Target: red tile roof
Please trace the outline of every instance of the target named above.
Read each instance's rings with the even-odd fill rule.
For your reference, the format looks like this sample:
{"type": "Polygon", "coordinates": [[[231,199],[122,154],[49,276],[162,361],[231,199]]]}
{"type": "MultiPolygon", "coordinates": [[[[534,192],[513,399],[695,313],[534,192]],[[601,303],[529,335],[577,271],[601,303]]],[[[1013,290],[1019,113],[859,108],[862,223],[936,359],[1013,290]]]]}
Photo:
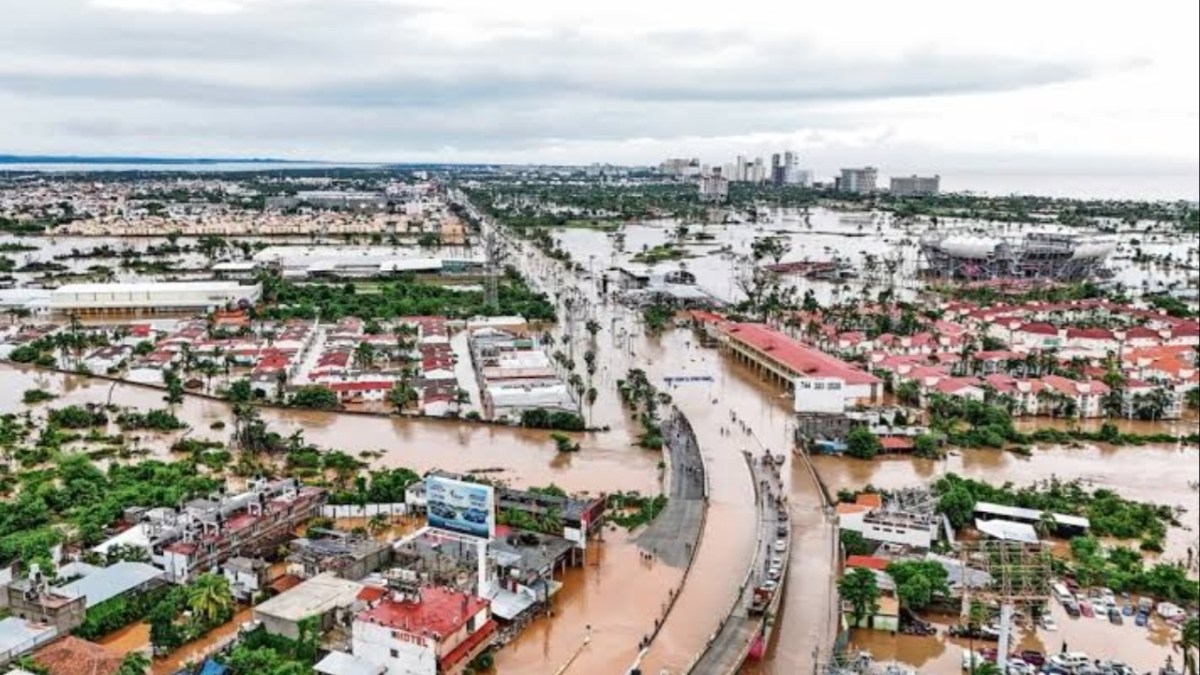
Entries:
{"type": "Polygon", "coordinates": [[[356,619],[414,633],[421,633],[440,640],[461,628],[467,620],[487,607],[489,602],[481,598],[441,587],[427,587],[420,590],[421,602],[416,602],[385,599],[376,606],[360,613],[356,619]]]}
{"type": "Polygon", "coordinates": [[[871,492],[865,492],[857,495],[855,502],[858,505],[865,506],[871,508],[878,508],[882,507],[882,497],[880,494],[871,492]]]}
{"type": "Polygon", "coordinates": [[[863,568],[880,571],[886,571],[889,564],[888,560],[874,556],[858,555],[852,555],[847,557],[845,565],[848,568],[863,568]]]}
{"type": "Polygon", "coordinates": [[[899,436],[884,436],[879,439],[883,450],[895,452],[911,450],[915,447],[913,439],[909,437],[899,436]]]}
{"type": "Polygon", "coordinates": [[[1085,339],[1108,340],[1114,340],[1115,338],[1111,330],[1100,328],[1068,328],[1065,335],[1069,339],[1074,338],[1085,339]]]}
{"type": "Polygon", "coordinates": [[[380,600],[388,595],[388,589],[376,586],[365,586],[358,592],[357,599],[369,604],[380,600]]]}
{"type": "Polygon", "coordinates": [[[1058,329],[1051,324],[1042,322],[1031,322],[1025,324],[1016,330],[1026,333],[1053,336],[1058,336],[1058,329]]]}
{"type": "Polygon", "coordinates": [[[841,360],[805,345],[782,333],[761,324],[751,323],[736,323],[725,330],[733,340],[743,343],[763,353],[770,359],[798,374],[815,377],[830,377],[839,378],[852,385],[881,383],[880,379],[841,360]]]}
{"type": "Polygon", "coordinates": [[[439,660],[440,672],[447,672],[456,664],[461,661],[491,637],[496,632],[497,626],[496,621],[490,620],[439,660]]]}
{"type": "Polygon", "coordinates": [[[39,649],[34,655],[34,660],[41,665],[52,675],[111,675],[119,669],[123,659],[123,654],[95,643],[72,636],[68,636],[39,649]]]}

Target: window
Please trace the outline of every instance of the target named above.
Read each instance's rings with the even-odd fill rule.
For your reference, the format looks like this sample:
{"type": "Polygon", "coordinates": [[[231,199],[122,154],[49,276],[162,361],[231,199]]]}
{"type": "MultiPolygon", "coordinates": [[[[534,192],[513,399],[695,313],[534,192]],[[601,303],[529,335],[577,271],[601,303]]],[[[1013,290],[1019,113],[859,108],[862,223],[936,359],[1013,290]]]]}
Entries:
{"type": "Polygon", "coordinates": [[[390,654],[392,658],[399,658],[399,650],[395,649],[390,649],[390,654]]]}

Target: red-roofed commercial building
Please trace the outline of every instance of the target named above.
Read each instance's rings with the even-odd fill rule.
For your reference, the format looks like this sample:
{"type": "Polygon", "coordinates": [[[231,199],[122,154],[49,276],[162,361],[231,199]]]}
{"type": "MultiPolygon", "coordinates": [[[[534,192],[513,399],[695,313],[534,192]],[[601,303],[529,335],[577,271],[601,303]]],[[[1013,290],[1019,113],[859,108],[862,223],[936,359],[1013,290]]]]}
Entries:
{"type": "Polygon", "coordinates": [[[411,675],[457,675],[480,653],[489,647],[494,639],[497,626],[491,617],[489,601],[454,590],[438,587],[428,587],[409,597],[391,596],[383,597],[357,616],[352,627],[352,648],[355,657],[369,663],[385,666],[387,673],[411,675]]]}
{"type": "MultiPolygon", "coordinates": [[[[736,356],[782,386],[791,388],[799,393],[796,385],[798,380],[820,381],[824,384],[823,395],[828,398],[829,383],[838,383],[845,405],[862,401],[877,402],[882,392],[882,380],[855,366],[804,344],[763,324],[751,323],[735,323],[724,327],[725,342],[736,356]]],[[[797,409],[802,409],[798,398],[797,409]]]]}

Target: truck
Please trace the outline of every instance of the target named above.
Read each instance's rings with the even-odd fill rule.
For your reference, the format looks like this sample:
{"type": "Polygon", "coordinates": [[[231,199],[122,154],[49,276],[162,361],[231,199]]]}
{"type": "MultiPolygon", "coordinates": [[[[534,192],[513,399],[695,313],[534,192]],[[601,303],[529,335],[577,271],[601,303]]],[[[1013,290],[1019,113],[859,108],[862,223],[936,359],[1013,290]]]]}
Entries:
{"type": "Polygon", "coordinates": [[[771,599],[772,593],[771,589],[760,586],[754,589],[754,594],[749,609],[749,614],[763,614],[767,609],[771,599]]]}

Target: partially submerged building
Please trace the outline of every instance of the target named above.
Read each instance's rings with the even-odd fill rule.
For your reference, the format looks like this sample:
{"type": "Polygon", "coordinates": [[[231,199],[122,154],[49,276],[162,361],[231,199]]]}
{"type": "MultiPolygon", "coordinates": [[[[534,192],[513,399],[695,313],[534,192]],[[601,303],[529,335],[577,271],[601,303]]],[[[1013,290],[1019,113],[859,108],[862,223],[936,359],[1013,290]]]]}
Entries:
{"type": "Polygon", "coordinates": [[[298,526],[319,513],[325,494],[321,488],[300,485],[296,479],[269,481],[259,479],[250,482],[247,491],[232,495],[220,493],[205,499],[194,499],[177,508],[127,509],[125,520],[130,527],[92,549],[102,555],[115,545],[135,546],[146,550],[154,564],[165,571],[168,579],[174,583],[185,583],[197,574],[213,569],[228,559],[238,556],[260,557],[290,539],[298,526]]]}

